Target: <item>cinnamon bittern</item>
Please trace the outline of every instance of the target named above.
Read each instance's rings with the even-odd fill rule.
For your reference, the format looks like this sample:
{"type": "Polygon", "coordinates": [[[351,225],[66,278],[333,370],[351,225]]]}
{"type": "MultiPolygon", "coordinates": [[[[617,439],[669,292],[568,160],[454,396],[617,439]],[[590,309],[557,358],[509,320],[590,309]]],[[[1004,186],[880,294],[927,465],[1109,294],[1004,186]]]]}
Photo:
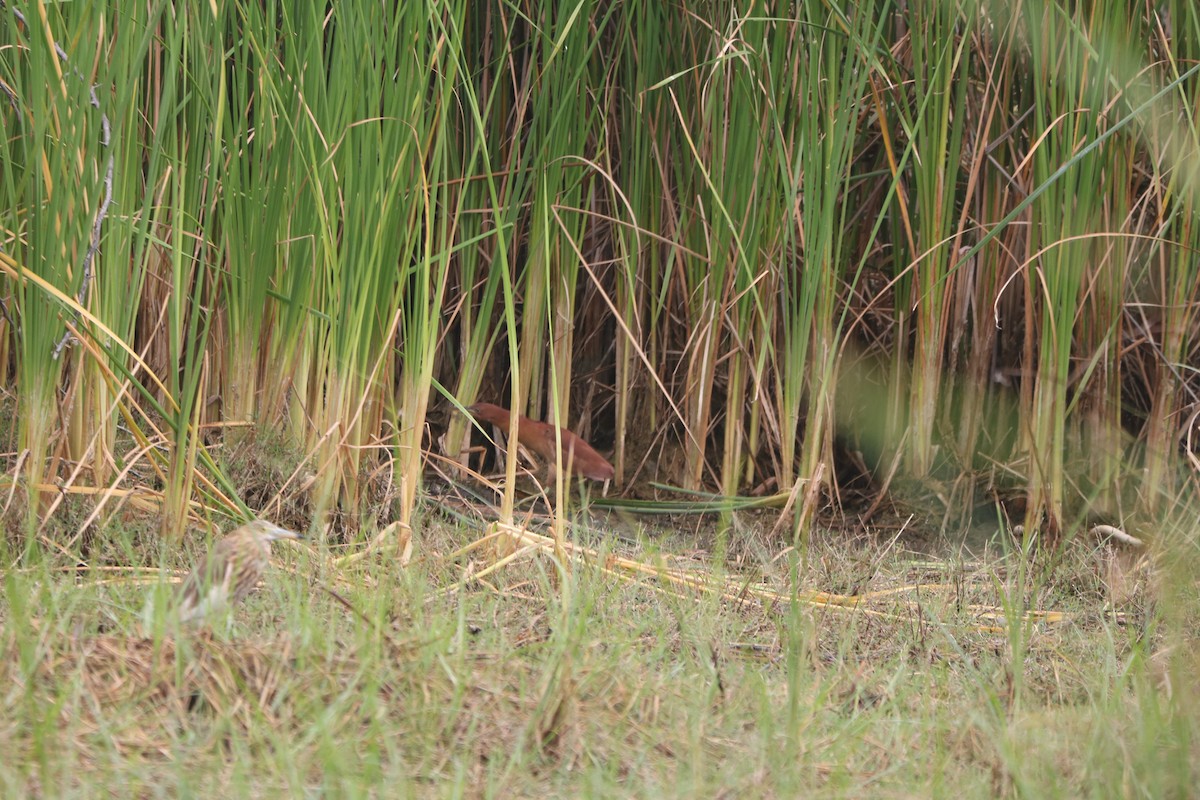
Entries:
{"type": "Polygon", "coordinates": [[[244,599],[255,587],[269,564],[271,542],[281,539],[302,539],[300,534],[260,519],[243,525],[219,540],[188,575],[180,587],[178,611],[180,622],[194,622],[232,606],[244,599]]]}
{"type": "MultiPolygon", "coordinates": [[[[561,437],[561,451],[563,461],[574,474],[592,480],[607,483],[615,477],[614,467],[583,439],[569,430],[517,415],[516,442],[548,462],[552,468],[557,458],[556,431],[561,437]]],[[[474,417],[500,428],[510,440],[514,438],[509,431],[511,419],[509,410],[489,403],[478,403],[466,408],[474,417]]]]}

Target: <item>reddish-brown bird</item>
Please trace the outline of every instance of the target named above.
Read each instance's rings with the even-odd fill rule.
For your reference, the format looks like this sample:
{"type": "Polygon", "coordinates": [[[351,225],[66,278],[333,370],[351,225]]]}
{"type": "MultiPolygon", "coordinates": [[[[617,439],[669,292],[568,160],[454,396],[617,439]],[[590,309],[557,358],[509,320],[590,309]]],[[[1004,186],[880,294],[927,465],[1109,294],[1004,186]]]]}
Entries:
{"type": "MultiPolygon", "coordinates": [[[[563,463],[570,466],[572,473],[595,481],[610,482],[615,476],[614,467],[584,440],[569,430],[517,415],[518,428],[516,438],[518,443],[546,461],[552,466],[556,460],[556,431],[560,432],[563,463]]],[[[509,410],[489,403],[478,403],[466,408],[475,418],[499,427],[511,441],[509,429],[511,418],[509,410]]]]}

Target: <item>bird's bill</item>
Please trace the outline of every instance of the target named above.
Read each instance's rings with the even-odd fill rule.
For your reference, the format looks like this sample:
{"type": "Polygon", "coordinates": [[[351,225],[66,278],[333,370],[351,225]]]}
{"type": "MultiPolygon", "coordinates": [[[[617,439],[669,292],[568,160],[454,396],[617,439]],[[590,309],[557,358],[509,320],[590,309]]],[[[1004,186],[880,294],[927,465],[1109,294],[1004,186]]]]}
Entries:
{"type": "Polygon", "coordinates": [[[264,521],[260,521],[263,532],[270,536],[272,540],[287,539],[299,540],[305,538],[304,534],[264,521]]]}

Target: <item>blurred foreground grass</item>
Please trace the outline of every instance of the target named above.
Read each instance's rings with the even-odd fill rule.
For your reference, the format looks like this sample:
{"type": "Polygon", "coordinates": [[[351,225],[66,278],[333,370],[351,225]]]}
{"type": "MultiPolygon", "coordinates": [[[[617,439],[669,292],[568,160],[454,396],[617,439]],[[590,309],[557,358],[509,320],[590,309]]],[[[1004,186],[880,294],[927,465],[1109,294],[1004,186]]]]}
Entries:
{"type": "MultiPolygon", "coordinates": [[[[1195,655],[1187,635],[1196,629],[1195,579],[1180,567],[1195,561],[1182,550],[1146,561],[1079,538],[1057,554],[1029,558],[1005,547],[976,557],[915,555],[894,541],[825,531],[801,561],[793,551],[773,559],[749,546],[730,554],[731,579],[747,587],[876,596],[873,613],[804,603],[743,603],[664,586],[655,579],[617,580],[604,568],[618,555],[706,575],[709,571],[704,534],[643,530],[630,541],[578,530],[575,538],[608,551],[563,579],[546,556],[523,557],[477,581],[466,577],[491,560],[447,557],[479,533],[425,516],[419,522],[427,554],[403,570],[386,551],[337,570],[326,553],[281,546],[267,581],[228,625],[193,635],[141,631],[138,611],[158,580],[157,555],[138,549],[157,536],[113,528],[101,538],[116,563],[146,563],[152,568],[75,571],[67,560],[7,571],[0,613],[0,789],[4,796],[82,796],[118,791],[124,796],[362,796],[652,796],[656,797],[1189,796],[1198,780],[1195,655]],[[1063,622],[1021,621],[1024,609],[1063,612],[1063,622]]],[[[165,566],[184,570],[194,555],[171,551],[165,566]]]]}

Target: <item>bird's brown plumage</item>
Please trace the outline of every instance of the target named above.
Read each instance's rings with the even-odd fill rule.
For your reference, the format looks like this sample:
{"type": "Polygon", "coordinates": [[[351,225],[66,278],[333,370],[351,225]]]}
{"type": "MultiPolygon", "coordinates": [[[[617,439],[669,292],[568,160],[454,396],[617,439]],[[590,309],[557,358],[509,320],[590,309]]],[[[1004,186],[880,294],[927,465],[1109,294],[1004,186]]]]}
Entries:
{"type": "Polygon", "coordinates": [[[263,520],[255,520],[241,527],[219,540],[188,575],[179,589],[179,619],[184,622],[198,621],[213,612],[240,602],[252,591],[269,564],[271,542],[278,539],[300,539],[301,535],[263,520]]]}
{"type": "MultiPolygon", "coordinates": [[[[552,464],[556,461],[556,430],[561,437],[562,458],[565,464],[569,464],[574,474],[596,481],[610,482],[616,474],[613,466],[583,439],[566,428],[558,428],[548,423],[536,421],[518,414],[516,439],[520,445],[552,464]]],[[[511,418],[509,410],[490,403],[478,403],[467,408],[474,417],[498,427],[511,438],[510,426],[511,418]]]]}

